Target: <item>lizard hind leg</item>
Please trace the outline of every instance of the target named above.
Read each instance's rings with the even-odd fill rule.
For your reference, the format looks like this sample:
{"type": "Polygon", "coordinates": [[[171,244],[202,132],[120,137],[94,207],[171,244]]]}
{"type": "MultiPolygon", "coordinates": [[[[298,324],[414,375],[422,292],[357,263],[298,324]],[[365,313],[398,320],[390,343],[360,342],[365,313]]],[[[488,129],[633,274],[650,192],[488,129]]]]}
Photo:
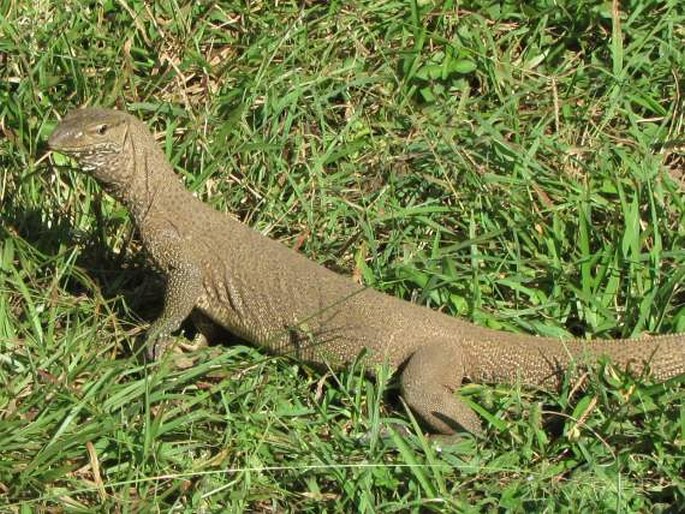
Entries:
{"type": "Polygon", "coordinates": [[[483,434],[481,423],[475,412],[461,400],[454,396],[454,392],[461,384],[464,373],[466,356],[455,349],[454,344],[433,343],[419,348],[408,360],[400,376],[400,384],[402,397],[416,415],[428,424],[431,430],[440,434],[452,435],[456,432],[466,430],[478,436],[483,434]]]}

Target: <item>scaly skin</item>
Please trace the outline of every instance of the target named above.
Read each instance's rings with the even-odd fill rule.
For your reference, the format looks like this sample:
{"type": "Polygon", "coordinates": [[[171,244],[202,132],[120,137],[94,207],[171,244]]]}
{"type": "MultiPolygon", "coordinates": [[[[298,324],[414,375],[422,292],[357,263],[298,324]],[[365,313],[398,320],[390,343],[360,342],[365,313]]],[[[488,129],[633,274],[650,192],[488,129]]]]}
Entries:
{"type": "Polygon", "coordinates": [[[171,335],[189,315],[200,316],[206,321],[198,324],[200,330],[208,326],[206,318],[245,339],[278,354],[288,354],[317,365],[345,366],[363,354],[368,364],[387,364],[395,370],[402,368],[400,380],[403,399],[436,432],[449,435],[461,428],[480,434],[481,426],[477,415],[453,394],[465,378],[477,382],[517,382],[534,387],[557,388],[565,374],[606,356],[618,367],[639,375],[647,365],[654,378],[662,380],[685,372],[685,336],[681,334],[629,340],[599,341],[557,340],[490,330],[360,286],[259,233],[231,217],[204,205],[182,186],[146,126],[131,115],[119,111],[89,108],[70,112],[50,136],[49,147],[76,159],[106,190],[130,210],[146,249],[168,280],[163,312],[148,330],[147,343],[150,356],[159,356],[171,335]]]}

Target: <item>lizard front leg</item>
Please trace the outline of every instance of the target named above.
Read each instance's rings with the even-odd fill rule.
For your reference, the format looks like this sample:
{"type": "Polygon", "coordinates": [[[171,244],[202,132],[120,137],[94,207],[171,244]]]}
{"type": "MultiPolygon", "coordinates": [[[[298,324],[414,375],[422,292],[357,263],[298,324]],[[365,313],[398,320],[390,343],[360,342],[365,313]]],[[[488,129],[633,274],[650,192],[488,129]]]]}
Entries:
{"type": "Polygon", "coordinates": [[[164,259],[154,259],[165,264],[161,267],[166,277],[166,287],[162,312],[149,328],[145,338],[145,346],[148,357],[152,360],[159,358],[171,344],[171,334],[179,329],[182,322],[189,316],[196,305],[203,292],[201,268],[191,259],[185,258],[177,243],[172,245],[167,239],[165,249],[158,244],[156,250],[162,253],[164,259]]]}

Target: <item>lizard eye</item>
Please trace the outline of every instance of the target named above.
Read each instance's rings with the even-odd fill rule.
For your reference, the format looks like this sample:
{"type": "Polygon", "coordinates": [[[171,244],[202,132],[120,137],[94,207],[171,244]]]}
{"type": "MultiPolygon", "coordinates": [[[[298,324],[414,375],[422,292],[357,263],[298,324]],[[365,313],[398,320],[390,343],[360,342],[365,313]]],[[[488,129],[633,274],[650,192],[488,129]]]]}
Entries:
{"type": "Polygon", "coordinates": [[[103,135],[107,132],[108,128],[107,124],[100,124],[102,125],[98,125],[95,130],[99,135],[103,135]]]}

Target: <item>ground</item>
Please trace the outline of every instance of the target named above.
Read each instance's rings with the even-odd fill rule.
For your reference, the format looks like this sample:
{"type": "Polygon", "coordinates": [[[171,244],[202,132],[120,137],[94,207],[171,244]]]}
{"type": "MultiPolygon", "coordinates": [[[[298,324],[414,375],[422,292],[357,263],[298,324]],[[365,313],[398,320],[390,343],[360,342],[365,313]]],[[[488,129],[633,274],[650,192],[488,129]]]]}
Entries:
{"type": "Polygon", "coordinates": [[[38,1],[14,0],[0,7],[0,511],[235,512],[403,512],[526,511],[677,512],[685,503],[683,378],[662,385],[626,377],[604,365],[558,393],[525,390],[515,385],[468,385],[461,394],[480,407],[488,437],[448,445],[429,440],[401,403],[391,377],[368,381],[360,368],[325,375],[286,358],[274,358],[241,343],[196,351],[194,368],[176,370],[168,358],[158,365],[143,365],[130,351],[160,307],[160,280],[148,266],[127,212],[62,155],[47,156],[46,137],[68,110],[85,104],[124,108],[148,122],[185,185],[205,201],[317,261],[370,286],[492,328],[558,337],[609,338],[684,331],[682,165],[685,2],[653,1],[414,2],[396,0],[347,2],[38,1]],[[388,426],[404,426],[409,434],[382,436],[388,426]]]}

